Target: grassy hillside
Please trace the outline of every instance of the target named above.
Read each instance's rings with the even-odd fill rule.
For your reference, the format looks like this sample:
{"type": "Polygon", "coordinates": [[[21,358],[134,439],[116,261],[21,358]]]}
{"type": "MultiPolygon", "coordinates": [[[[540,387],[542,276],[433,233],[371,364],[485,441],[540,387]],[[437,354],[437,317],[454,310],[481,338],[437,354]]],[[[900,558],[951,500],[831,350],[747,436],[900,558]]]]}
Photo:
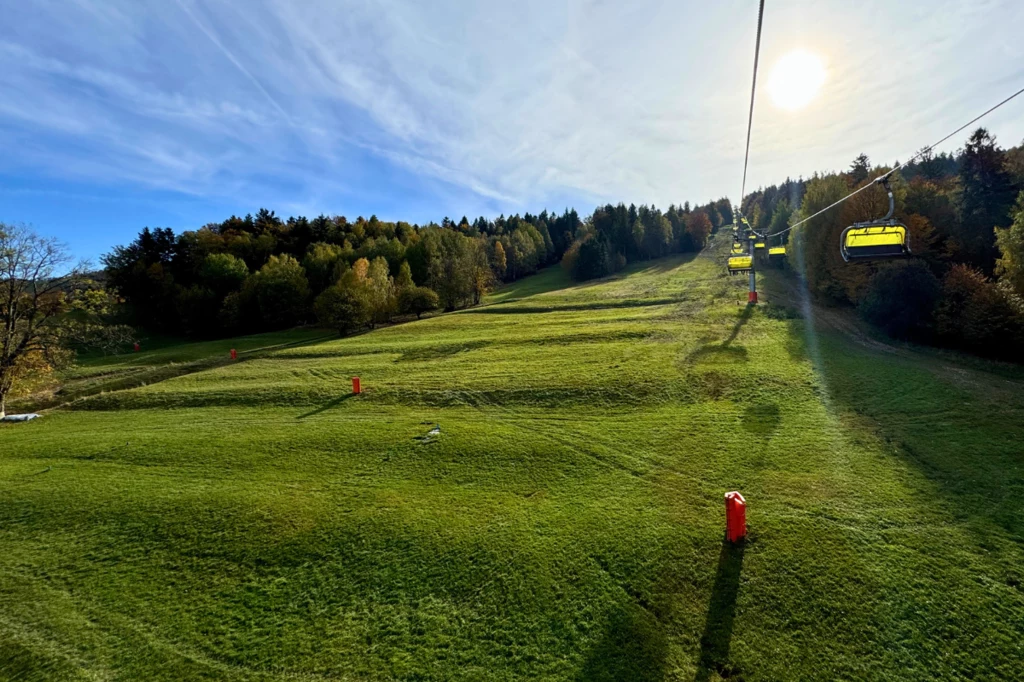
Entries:
{"type": "Polygon", "coordinates": [[[841,324],[782,294],[758,309],[743,308],[744,282],[724,275],[718,259],[662,260],[607,281],[573,287],[554,269],[495,294],[483,307],[338,340],[291,339],[299,343],[134,388],[86,396],[36,422],[0,428],[0,679],[695,680],[1013,678],[1024,658],[1024,477],[1021,470],[1024,381],[1011,369],[886,345],[841,324]],[[735,488],[749,499],[750,539],[737,549],[723,545],[723,493],[735,488]],[[349,396],[352,375],[361,376],[366,393],[349,396]],[[441,436],[424,437],[438,423],[441,436]]]}

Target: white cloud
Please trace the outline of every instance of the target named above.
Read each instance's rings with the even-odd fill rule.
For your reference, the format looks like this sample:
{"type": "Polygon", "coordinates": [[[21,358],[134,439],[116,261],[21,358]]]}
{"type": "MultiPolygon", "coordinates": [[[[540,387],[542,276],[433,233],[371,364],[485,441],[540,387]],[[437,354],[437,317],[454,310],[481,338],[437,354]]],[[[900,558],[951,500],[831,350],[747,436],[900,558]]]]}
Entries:
{"type": "MultiPolygon", "coordinates": [[[[750,2],[601,2],[532,0],[516,3],[290,0],[145,3],[129,0],[42,0],[17,5],[0,33],[0,140],[12,149],[0,168],[155,187],[204,195],[273,198],[299,206],[367,189],[367,162],[398,168],[456,188],[459,201],[496,210],[534,210],[557,198],[668,203],[739,193],[755,16],[750,2]]],[[[965,3],[948,0],[920,5],[879,2],[843,3],[770,2],[765,19],[762,82],[774,60],[796,45],[822,54],[830,70],[820,99],[801,113],[777,112],[760,91],[755,116],[749,187],[845,165],[862,150],[879,163],[905,157],[1000,98],[1024,56],[1015,28],[1024,25],[1024,6],[1012,0],[965,3]]],[[[1011,144],[1024,135],[1023,116],[998,118],[1000,139],[1011,144]]]]}

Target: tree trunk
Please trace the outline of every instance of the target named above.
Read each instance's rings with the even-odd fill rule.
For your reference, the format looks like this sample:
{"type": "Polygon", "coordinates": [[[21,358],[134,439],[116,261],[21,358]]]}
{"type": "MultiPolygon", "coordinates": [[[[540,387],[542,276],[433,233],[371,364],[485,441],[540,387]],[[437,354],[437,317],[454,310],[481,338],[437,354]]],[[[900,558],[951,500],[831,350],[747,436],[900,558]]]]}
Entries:
{"type": "Polygon", "coordinates": [[[0,393],[0,420],[6,416],[5,409],[6,396],[6,392],[2,392],[4,393],[0,393]]]}

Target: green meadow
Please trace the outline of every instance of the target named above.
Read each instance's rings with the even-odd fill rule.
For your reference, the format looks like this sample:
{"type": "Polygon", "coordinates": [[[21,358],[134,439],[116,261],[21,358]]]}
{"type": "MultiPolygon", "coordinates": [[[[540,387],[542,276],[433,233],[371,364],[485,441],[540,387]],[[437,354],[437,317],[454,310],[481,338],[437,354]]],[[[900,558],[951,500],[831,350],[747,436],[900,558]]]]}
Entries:
{"type": "Polygon", "coordinates": [[[67,376],[67,388],[41,420],[0,426],[0,680],[660,680],[1011,679],[1021,676],[1024,648],[1024,374],[1018,368],[880,341],[840,314],[823,317],[775,272],[766,273],[766,304],[748,309],[744,278],[726,276],[719,253],[710,251],[631,267],[612,279],[574,286],[557,267],[500,290],[479,307],[341,338],[310,330],[159,348],[125,356],[87,359],[67,376]],[[724,492],[739,489],[748,501],[749,537],[741,546],[724,544],[724,492]],[[351,396],[351,376],[361,376],[364,394],[351,396]]]}

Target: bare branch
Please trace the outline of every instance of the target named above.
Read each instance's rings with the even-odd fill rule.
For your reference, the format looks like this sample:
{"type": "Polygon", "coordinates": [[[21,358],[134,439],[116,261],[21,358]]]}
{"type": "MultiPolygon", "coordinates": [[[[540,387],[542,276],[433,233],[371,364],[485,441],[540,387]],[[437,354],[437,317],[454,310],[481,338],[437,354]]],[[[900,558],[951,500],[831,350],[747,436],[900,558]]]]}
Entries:
{"type": "Polygon", "coordinates": [[[14,226],[0,223],[0,416],[2,416],[6,397],[13,385],[16,368],[20,359],[29,352],[44,351],[59,339],[48,323],[65,310],[64,296],[83,272],[78,267],[63,270],[71,261],[65,247],[54,239],[41,237],[24,226],[14,226]]]}

